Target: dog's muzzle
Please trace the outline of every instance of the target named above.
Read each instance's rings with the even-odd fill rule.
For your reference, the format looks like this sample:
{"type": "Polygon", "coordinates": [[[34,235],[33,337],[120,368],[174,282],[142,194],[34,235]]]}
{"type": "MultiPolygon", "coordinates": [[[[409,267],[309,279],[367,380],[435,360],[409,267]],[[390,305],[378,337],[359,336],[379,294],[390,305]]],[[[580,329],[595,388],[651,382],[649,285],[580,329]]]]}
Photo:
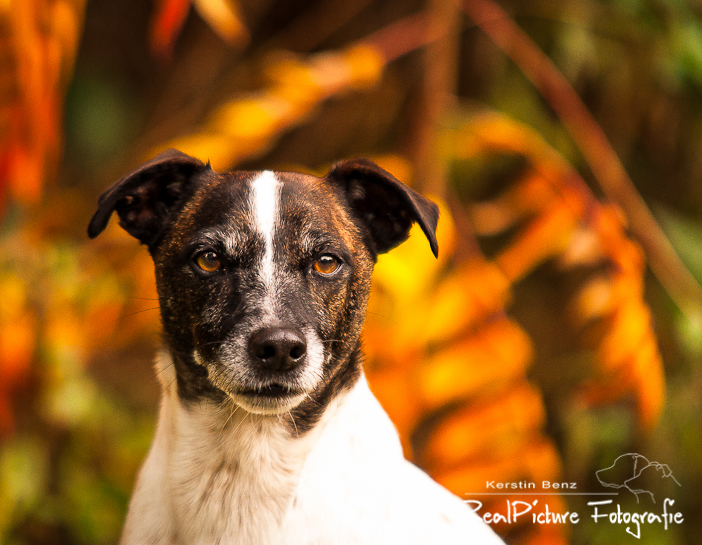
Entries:
{"type": "Polygon", "coordinates": [[[230,394],[235,402],[253,413],[273,414],[287,411],[302,401],[314,387],[317,381],[312,378],[320,373],[310,369],[310,364],[314,362],[321,366],[322,355],[318,351],[308,345],[309,341],[303,331],[294,327],[270,326],[258,329],[251,333],[246,343],[247,361],[246,368],[248,377],[230,394]]]}

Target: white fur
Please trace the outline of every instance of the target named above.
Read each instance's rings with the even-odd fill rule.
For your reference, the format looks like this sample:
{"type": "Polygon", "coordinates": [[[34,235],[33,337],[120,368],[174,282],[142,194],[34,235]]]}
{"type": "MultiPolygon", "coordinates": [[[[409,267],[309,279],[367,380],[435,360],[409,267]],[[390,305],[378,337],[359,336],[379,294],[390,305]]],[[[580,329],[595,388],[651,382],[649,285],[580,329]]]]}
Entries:
{"type": "Polygon", "coordinates": [[[293,437],[278,416],[253,415],[233,406],[224,408],[206,404],[184,407],[176,394],[175,375],[169,357],[163,354],[159,360],[160,378],[165,387],[156,436],[150,452],[138,478],[121,544],[215,545],[293,545],[482,544],[495,545],[503,542],[459,500],[404,459],[396,430],[362,378],[351,390],[332,401],[316,428],[301,437],[293,437]]]}
{"type": "MultiPolygon", "coordinates": [[[[256,230],[262,235],[265,243],[265,249],[260,266],[260,277],[266,288],[266,297],[272,304],[275,300],[275,290],[276,286],[275,277],[273,238],[278,215],[280,182],[272,171],[263,171],[251,181],[252,197],[252,214],[256,230]]],[[[274,308],[269,303],[262,308],[274,308]]]]}

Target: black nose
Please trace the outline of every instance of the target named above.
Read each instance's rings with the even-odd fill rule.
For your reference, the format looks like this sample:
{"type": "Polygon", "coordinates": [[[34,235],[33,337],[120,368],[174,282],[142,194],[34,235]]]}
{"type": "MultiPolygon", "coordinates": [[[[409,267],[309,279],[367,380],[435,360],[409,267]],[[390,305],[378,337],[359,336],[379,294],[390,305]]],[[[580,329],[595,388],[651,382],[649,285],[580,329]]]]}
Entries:
{"type": "Polygon", "coordinates": [[[306,343],[304,337],[300,331],[293,328],[271,327],[259,330],[250,337],[248,350],[251,356],[265,368],[276,371],[287,371],[302,363],[306,353],[306,343]]]}

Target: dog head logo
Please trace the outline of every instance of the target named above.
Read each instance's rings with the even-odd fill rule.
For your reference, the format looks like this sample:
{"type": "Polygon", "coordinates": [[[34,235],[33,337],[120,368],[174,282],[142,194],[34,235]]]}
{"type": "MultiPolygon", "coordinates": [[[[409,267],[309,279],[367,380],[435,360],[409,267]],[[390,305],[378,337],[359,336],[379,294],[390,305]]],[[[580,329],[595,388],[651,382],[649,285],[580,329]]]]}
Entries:
{"type": "Polygon", "coordinates": [[[648,494],[655,504],[655,497],[651,490],[646,489],[647,484],[656,478],[661,479],[670,479],[680,486],[668,465],[650,461],[642,455],[634,453],[628,453],[618,456],[611,466],[596,472],[597,479],[604,487],[619,489],[626,489],[636,496],[638,503],[640,494],[648,494]]]}

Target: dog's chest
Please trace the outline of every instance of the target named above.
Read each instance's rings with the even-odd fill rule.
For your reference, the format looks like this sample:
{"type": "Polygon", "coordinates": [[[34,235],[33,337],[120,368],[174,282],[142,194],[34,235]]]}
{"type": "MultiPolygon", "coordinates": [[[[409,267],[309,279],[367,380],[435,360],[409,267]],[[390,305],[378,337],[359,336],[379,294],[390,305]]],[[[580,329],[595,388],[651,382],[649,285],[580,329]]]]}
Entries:
{"type": "Polygon", "coordinates": [[[289,436],[284,427],[274,420],[262,420],[235,413],[221,432],[213,428],[203,429],[195,418],[184,430],[171,459],[171,499],[177,523],[176,535],[179,543],[276,543],[284,517],[291,507],[304,458],[306,440],[297,440],[289,436]]]}

